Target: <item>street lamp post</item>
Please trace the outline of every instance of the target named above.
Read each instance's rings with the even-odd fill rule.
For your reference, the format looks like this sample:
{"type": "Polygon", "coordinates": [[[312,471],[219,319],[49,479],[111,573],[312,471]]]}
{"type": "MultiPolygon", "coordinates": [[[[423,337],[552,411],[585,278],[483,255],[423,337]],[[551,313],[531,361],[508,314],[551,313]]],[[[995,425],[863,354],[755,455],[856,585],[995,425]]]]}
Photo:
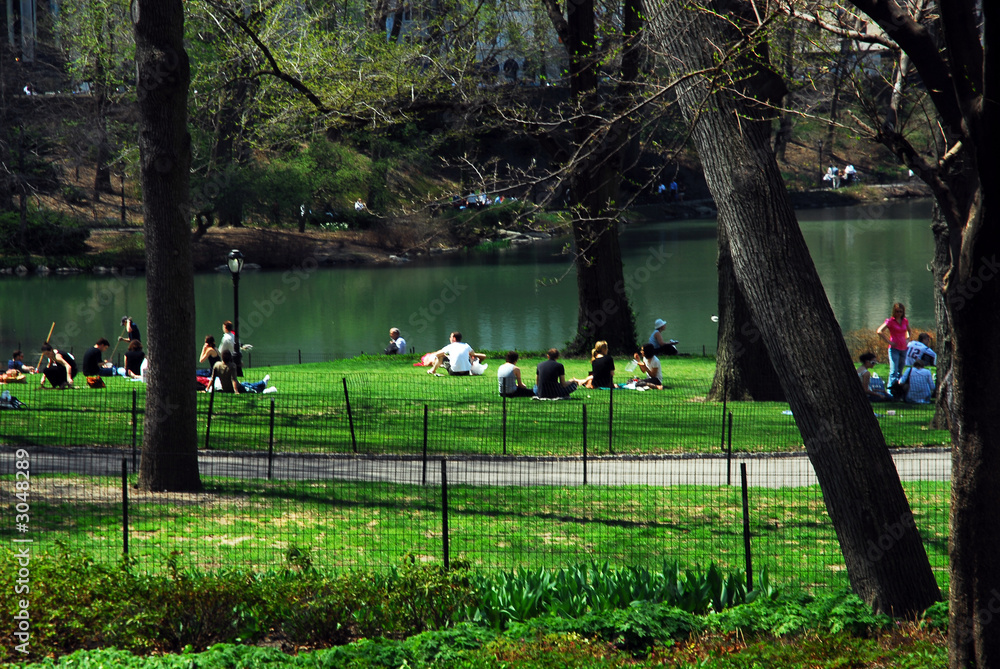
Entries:
{"type": "Polygon", "coordinates": [[[234,316],[233,320],[235,333],[234,332],[235,346],[234,361],[237,371],[237,376],[242,376],[242,356],[239,337],[240,326],[239,323],[239,292],[238,288],[239,284],[240,274],[244,264],[244,255],[238,250],[234,249],[229,254],[227,258],[227,263],[232,276],[234,295],[233,299],[234,305],[234,316]]]}

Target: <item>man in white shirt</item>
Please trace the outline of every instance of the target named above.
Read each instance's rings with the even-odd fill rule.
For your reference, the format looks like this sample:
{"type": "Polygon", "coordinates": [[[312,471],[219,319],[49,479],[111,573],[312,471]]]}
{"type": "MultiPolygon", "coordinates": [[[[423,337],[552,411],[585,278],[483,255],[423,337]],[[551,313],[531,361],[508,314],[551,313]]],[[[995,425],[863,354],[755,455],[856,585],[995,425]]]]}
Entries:
{"type": "Polygon", "coordinates": [[[462,334],[457,331],[451,333],[450,339],[451,343],[435,353],[436,358],[431,368],[427,373],[434,375],[447,358],[448,363],[446,367],[450,375],[467,376],[472,375],[472,365],[474,361],[482,362],[486,358],[485,354],[476,354],[468,344],[462,342],[462,334]]]}
{"type": "Polygon", "coordinates": [[[399,328],[390,328],[390,343],[384,352],[387,354],[407,354],[407,344],[405,340],[401,335],[399,328]]]}
{"type": "Polygon", "coordinates": [[[913,366],[916,360],[921,360],[924,366],[936,366],[936,353],[929,347],[930,337],[927,333],[921,333],[918,337],[916,341],[910,341],[907,347],[904,364],[906,366],[913,366]]]}

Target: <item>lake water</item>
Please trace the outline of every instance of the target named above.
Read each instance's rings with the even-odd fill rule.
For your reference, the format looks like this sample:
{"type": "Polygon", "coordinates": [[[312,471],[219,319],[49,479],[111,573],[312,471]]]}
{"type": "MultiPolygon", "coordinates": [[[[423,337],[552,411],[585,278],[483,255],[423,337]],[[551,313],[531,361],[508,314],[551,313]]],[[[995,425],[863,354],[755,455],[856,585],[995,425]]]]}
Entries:
{"type": "MultiPolygon", "coordinates": [[[[562,253],[566,238],[501,251],[442,256],[397,266],[320,269],[308,259],[289,272],[245,272],[240,283],[241,342],[253,344],[253,365],[294,362],[300,353],[306,362],[380,351],[387,345],[389,328],[395,325],[420,353],[446,345],[449,331],[460,330],[473,348],[537,350],[563,346],[574,334],[577,312],[575,276],[570,256],[562,253]]],[[[889,315],[893,301],[905,303],[912,326],[934,328],[933,282],[928,267],[933,252],[929,201],[798,212],[799,220],[831,303],[844,331],[876,327],[889,315]]],[[[717,309],[715,220],[685,220],[632,226],[621,236],[626,276],[643,342],[657,317],[668,321],[666,336],[679,340],[681,352],[714,352],[718,326],[710,319],[717,309]]],[[[80,352],[102,336],[114,342],[122,315],[132,315],[146,337],[145,277],[78,276],[0,277],[0,355],[6,356],[17,346],[35,352],[55,320],[55,346],[80,352]]],[[[204,334],[221,335],[221,321],[232,318],[233,285],[227,272],[196,276],[196,326],[199,337],[192,345],[192,355],[198,354],[204,334]]]]}

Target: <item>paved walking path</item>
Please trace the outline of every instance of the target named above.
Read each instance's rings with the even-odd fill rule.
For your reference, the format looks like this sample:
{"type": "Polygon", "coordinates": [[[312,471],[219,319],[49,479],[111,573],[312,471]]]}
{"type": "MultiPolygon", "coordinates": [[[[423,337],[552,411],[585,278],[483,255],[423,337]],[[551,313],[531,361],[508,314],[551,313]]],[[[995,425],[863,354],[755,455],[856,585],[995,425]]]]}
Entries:
{"type": "MultiPolygon", "coordinates": [[[[740,464],[746,464],[749,486],[770,488],[811,486],[817,482],[811,463],[804,453],[734,454],[730,464],[724,456],[694,454],[615,458],[607,457],[588,459],[585,464],[580,458],[494,458],[459,456],[447,459],[446,474],[449,484],[513,486],[636,485],[666,486],[677,485],[740,485],[740,464]]],[[[278,454],[270,464],[271,477],[276,480],[353,480],[438,485],[442,476],[441,457],[424,462],[418,458],[397,456],[357,456],[302,454],[278,454]]],[[[107,449],[24,447],[29,455],[30,473],[71,473],[120,476],[122,457],[126,458],[131,473],[132,452],[107,449]]],[[[201,476],[246,479],[268,478],[269,465],[266,453],[201,452],[198,457],[201,476]]],[[[946,448],[925,448],[893,451],[893,458],[902,481],[928,480],[949,481],[951,471],[950,450],[946,448]]],[[[0,473],[13,474],[16,448],[4,446],[0,452],[0,473]]]]}

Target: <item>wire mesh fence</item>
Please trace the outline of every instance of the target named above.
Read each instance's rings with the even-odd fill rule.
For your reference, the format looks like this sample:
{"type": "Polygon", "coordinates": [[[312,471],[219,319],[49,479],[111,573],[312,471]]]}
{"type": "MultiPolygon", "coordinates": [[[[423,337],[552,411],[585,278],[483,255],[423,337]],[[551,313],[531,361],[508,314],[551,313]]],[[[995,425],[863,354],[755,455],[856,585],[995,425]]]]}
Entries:
{"type": "MultiPolygon", "coordinates": [[[[675,387],[672,392],[577,391],[569,401],[504,400],[496,395],[494,378],[474,378],[442,387],[433,398],[422,398],[405,379],[356,374],[327,379],[311,393],[198,396],[199,469],[204,489],[197,493],[152,493],[136,490],[145,394],[141,383],[111,391],[44,392],[24,387],[26,409],[0,411],[2,497],[15,509],[18,462],[26,462],[30,477],[30,522],[23,531],[11,512],[1,531],[9,538],[30,536],[39,550],[65,544],[107,561],[127,555],[141,567],[156,571],[171,563],[206,569],[237,566],[264,570],[304,559],[319,567],[384,569],[408,553],[423,561],[465,562],[484,570],[558,566],[591,561],[653,566],[668,557],[690,567],[712,561],[728,568],[744,568],[749,554],[755,573],[766,567],[774,579],[814,586],[847,582],[843,559],[818,486],[787,405],[779,403],[717,403],[704,401],[704,389],[675,387]],[[744,514],[739,465],[747,465],[748,505],[744,514]]],[[[893,453],[934,568],[942,582],[946,579],[949,466],[948,449],[929,447],[927,425],[933,408],[896,406],[894,416],[879,408],[882,429],[893,453]]]]}

